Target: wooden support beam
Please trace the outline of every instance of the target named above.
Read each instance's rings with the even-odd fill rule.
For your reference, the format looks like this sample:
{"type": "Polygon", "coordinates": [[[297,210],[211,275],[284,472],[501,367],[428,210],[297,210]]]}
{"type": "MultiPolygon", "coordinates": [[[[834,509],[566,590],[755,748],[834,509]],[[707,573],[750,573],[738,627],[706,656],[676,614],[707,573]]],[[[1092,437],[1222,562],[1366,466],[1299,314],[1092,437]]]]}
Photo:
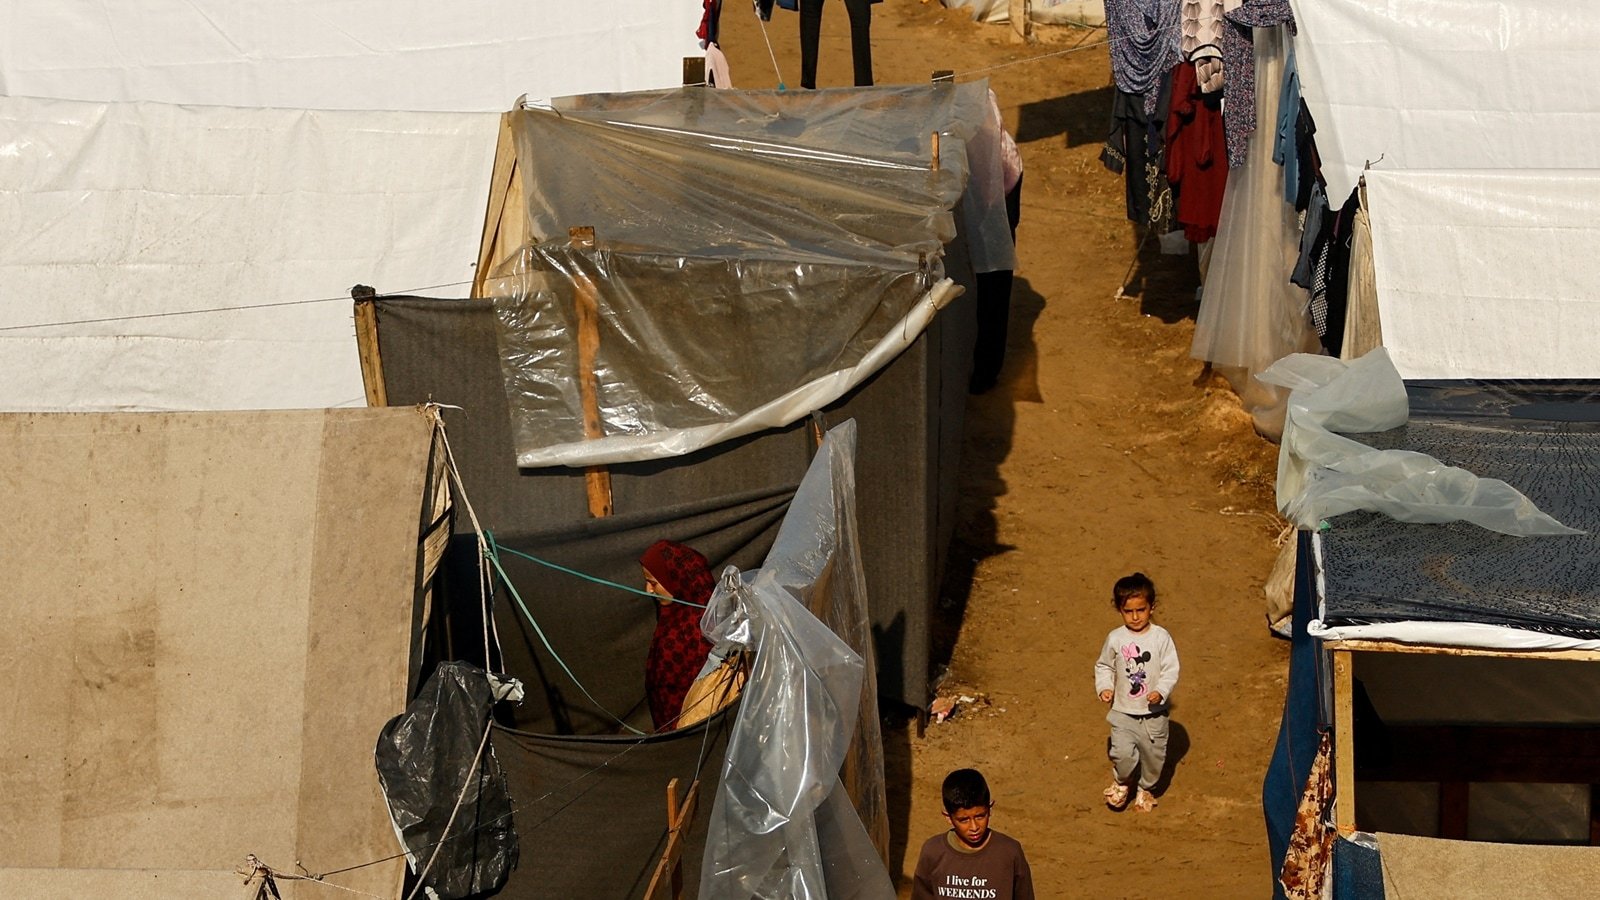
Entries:
{"type": "Polygon", "coordinates": [[[379,350],[375,298],[367,294],[354,302],[354,317],[359,360],[364,386],[366,400],[369,407],[387,407],[386,389],[379,350]]]}
{"type": "Polygon", "coordinates": [[[931,134],[931,154],[930,167],[931,171],[937,172],[941,169],[940,150],[940,133],[934,130],[931,134]]]}
{"type": "Polygon", "coordinates": [[[1355,810],[1355,744],[1353,736],[1353,664],[1352,653],[1346,649],[1333,652],[1333,675],[1335,782],[1335,824],[1340,835],[1348,835],[1356,831],[1355,810]]]}
{"type": "Polygon", "coordinates": [[[1486,648],[1452,647],[1407,644],[1375,640],[1340,640],[1326,642],[1324,647],[1333,652],[1344,651],[1377,652],[1524,659],[1538,659],[1568,661],[1600,661],[1600,650],[1551,650],[1543,651],[1521,650],[1501,650],[1486,648]]]}
{"type": "MultiPolygon", "coordinates": [[[[592,440],[605,436],[599,408],[596,368],[599,342],[599,316],[598,289],[583,272],[575,272],[575,316],[578,346],[578,374],[585,437],[592,440]]],[[[586,492],[590,514],[595,517],[610,516],[614,510],[609,470],[602,466],[590,466],[585,469],[586,492]]],[[[593,226],[581,226],[568,229],[572,247],[592,251],[598,246],[593,226]]]]}
{"type": "Polygon", "coordinates": [[[526,220],[520,174],[518,170],[513,125],[513,119],[518,109],[502,114],[472,290],[472,297],[479,298],[486,296],[486,282],[494,262],[524,244],[526,220]]]}
{"type": "Polygon", "coordinates": [[[699,780],[692,782],[680,806],[677,796],[678,778],[673,778],[667,785],[667,807],[668,837],[666,846],[653,874],[643,900],[682,900],[684,893],[681,861],[684,840],[693,822],[697,801],[699,780]]]}

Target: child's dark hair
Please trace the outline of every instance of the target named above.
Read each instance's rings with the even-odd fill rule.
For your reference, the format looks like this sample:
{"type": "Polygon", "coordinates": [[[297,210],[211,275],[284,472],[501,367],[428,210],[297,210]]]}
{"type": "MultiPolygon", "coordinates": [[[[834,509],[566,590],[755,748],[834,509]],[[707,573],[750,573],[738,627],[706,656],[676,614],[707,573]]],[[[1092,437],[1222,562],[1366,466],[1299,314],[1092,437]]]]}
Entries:
{"type": "Polygon", "coordinates": [[[991,805],[990,790],[984,777],[977,769],[965,768],[951,772],[943,782],[942,795],[943,804],[946,812],[952,813],[961,808],[986,807],[991,805]]]}
{"type": "Polygon", "coordinates": [[[1140,571],[1117,580],[1113,589],[1113,604],[1120,611],[1128,600],[1136,596],[1144,596],[1152,607],[1156,606],[1157,599],[1156,589],[1150,578],[1140,571]]]}

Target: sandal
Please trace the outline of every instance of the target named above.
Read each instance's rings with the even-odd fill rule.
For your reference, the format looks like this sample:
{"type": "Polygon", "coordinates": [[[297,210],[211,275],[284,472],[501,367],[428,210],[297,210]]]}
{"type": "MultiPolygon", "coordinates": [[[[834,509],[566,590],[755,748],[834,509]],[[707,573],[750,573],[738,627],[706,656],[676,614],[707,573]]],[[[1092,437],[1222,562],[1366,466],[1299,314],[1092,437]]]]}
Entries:
{"type": "Polygon", "coordinates": [[[1114,781],[1111,786],[1103,791],[1103,796],[1107,805],[1113,809],[1121,809],[1127,804],[1130,791],[1129,785],[1114,781]]]}
{"type": "Polygon", "coordinates": [[[1157,802],[1153,795],[1141,787],[1137,792],[1132,805],[1135,810],[1139,812],[1150,812],[1156,807],[1157,802]]]}

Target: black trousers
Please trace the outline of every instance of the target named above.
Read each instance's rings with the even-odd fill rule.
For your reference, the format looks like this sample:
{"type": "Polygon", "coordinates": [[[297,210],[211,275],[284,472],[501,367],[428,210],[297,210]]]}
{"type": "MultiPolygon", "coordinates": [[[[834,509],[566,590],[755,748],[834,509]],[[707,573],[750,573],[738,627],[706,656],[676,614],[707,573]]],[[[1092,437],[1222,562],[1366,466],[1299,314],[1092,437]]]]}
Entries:
{"type": "MultiPolygon", "coordinates": [[[[996,385],[1004,361],[1010,312],[1013,270],[1003,270],[975,274],[977,328],[972,373],[969,389],[974,393],[983,393],[996,385]]],[[[1010,230],[1014,243],[1016,229],[1020,219],[1020,199],[1022,180],[1020,176],[1018,182],[1005,197],[1010,230]]]]}
{"type": "MultiPolygon", "coordinates": [[[[854,82],[856,86],[869,86],[873,84],[870,32],[871,12],[870,6],[873,0],[844,0],[850,22],[854,82]]],[[[799,0],[801,59],[801,87],[808,89],[815,89],[822,13],[825,0],[799,0]]]]}

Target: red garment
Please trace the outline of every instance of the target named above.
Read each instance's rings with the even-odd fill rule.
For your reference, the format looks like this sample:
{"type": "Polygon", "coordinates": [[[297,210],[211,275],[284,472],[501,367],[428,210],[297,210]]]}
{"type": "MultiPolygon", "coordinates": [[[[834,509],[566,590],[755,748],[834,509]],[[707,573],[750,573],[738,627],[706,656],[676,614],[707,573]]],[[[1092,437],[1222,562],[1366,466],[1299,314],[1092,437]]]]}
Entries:
{"type": "Polygon", "coordinates": [[[1210,239],[1216,235],[1227,179],[1226,139],[1221,113],[1214,96],[1201,95],[1193,63],[1184,62],[1175,68],[1172,85],[1172,100],[1166,128],[1168,180],[1177,192],[1177,222],[1182,225],[1187,239],[1199,243],[1210,239]]]}
{"type": "MultiPolygon", "coordinates": [[[[679,603],[668,602],[657,606],[657,622],[646,662],[646,687],[653,723],[657,730],[670,729],[679,715],[684,698],[712,648],[699,629],[703,609],[679,603]]],[[[706,604],[715,586],[715,578],[704,555],[682,544],[662,539],[650,546],[640,558],[640,563],[651,576],[676,599],[702,605],[706,604]]]]}

